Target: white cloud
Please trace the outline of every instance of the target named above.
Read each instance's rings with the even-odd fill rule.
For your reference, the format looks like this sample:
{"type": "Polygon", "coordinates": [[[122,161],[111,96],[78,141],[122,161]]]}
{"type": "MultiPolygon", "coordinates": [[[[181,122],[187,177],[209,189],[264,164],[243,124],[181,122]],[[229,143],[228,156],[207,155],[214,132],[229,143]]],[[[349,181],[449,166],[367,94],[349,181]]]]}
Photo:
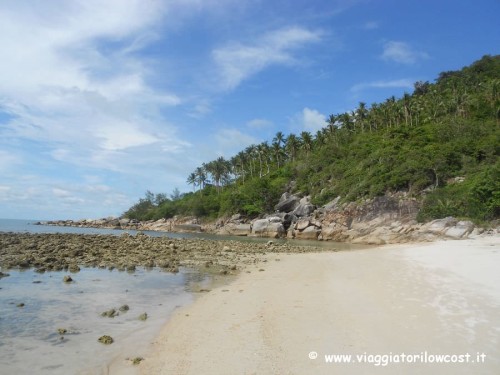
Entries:
{"type": "Polygon", "coordinates": [[[246,134],[237,129],[231,128],[226,128],[218,131],[215,135],[215,139],[217,143],[218,147],[217,153],[226,157],[230,157],[250,145],[261,143],[258,139],[252,135],[246,134]]]}
{"type": "Polygon", "coordinates": [[[18,155],[6,151],[0,150],[0,171],[5,171],[13,168],[17,165],[21,163],[22,163],[22,158],[18,155]]]}
{"type": "Polygon", "coordinates": [[[297,117],[298,122],[302,129],[306,131],[315,132],[325,127],[326,125],[326,116],[315,109],[311,109],[306,107],[297,117]]]}
{"type": "Polygon", "coordinates": [[[414,80],[410,79],[401,79],[397,80],[393,80],[383,81],[383,80],[357,84],[351,87],[350,92],[357,92],[372,88],[405,88],[412,89],[414,80]]]}
{"type": "MultiPolygon", "coordinates": [[[[42,2],[0,2],[0,22],[2,29],[0,36],[0,48],[4,53],[0,63],[2,82],[0,86],[0,108],[13,117],[0,128],[0,135],[4,142],[26,140],[41,142],[52,149],[51,157],[65,162],[115,170],[117,151],[125,151],[127,155],[121,154],[121,160],[143,160],[143,146],[157,145],[161,152],[175,152],[190,145],[180,139],[176,127],[166,121],[160,113],[162,108],[179,105],[183,100],[174,93],[156,90],[149,86],[148,78],[152,73],[146,64],[134,54],[157,38],[156,29],[161,19],[180,6],[201,7],[197,1],[113,0],[104,2],[93,0],[62,2],[49,0],[42,2]]],[[[121,163],[122,171],[127,164],[121,163]]]]}
{"type": "Polygon", "coordinates": [[[246,44],[240,43],[233,43],[224,47],[213,50],[212,56],[219,72],[218,77],[219,78],[223,89],[231,90],[236,87],[243,81],[251,76],[256,74],[271,65],[281,64],[282,65],[292,65],[298,62],[294,55],[293,51],[310,43],[320,41],[320,33],[297,27],[290,27],[271,32],[256,38],[255,42],[246,44]]]}
{"type": "MultiPolygon", "coordinates": [[[[191,145],[182,139],[182,130],[164,117],[171,108],[185,103],[185,99],[167,89],[159,90],[155,80],[155,61],[141,56],[141,50],[159,39],[159,26],[163,33],[173,19],[178,27],[179,17],[192,17],[190,9],[201,11],[218,5],[216,1],[154,0],[65,1],[48,0],[22,2],[0,1],[0,49],[3,53],[0,63],[0,111],[4,113],[0,129],[0,188],[1,211],[10,212],[20,217],[73,216],[94,217],[111,213],[118,214],[133,202],[127,195],[134,196],[147,188],[162,192],[166,183],[184,175],[191,145]],[[79,174],[83,180],[88,173],[94,174],[87,183],[75,184],[79,174]],[[15,174],[12,167],[19,164],[23,167],[15,174]],[[57,177],[42,174],[57,170],[57,177]],[[21,150],[18,155],[10,153],[11,149],[21,150]],[[111,181],[116,187],[105,185],[111,181]]],[[[169,73],[164,69],[160,73],[163,77],[169,73]]]]}
{"type": "Polygon", "coordinates": [[[247,126],[254,129],[263,129],[271,127],[274,124],[270,121],[265,119],[252,119],[246,123],[247,126]]]}
{"type": "Polygon", "coordinates": [[[383,60],[389,61],[393,61],[398,63],[407,64],[413,64],[420,60],[429,58],[428,54],[424,52],[415,50],[407,43],[398,41],[389,41],[384,44],[383,48],[383,52],[381,56],[383,60]]]}

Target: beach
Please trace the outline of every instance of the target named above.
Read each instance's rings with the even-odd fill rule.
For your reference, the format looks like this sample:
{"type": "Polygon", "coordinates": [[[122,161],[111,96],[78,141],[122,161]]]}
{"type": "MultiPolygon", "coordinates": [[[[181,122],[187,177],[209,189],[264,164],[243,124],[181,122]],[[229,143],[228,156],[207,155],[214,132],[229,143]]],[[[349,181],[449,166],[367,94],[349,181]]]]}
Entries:
{"type": "Polygon", "coordinates": [[[295,254],[268,254],[264,262],[247,266],[236,280],[200,296],[192,305],[178,310],[163,328],[145,359],[138,367],[117,359],[110,367],[110,373],[173,374],[471,374],[500,374],[500,271],[500,241],[498,236],[487,236],[460,241],[443,241],[419,244],[392,245],[364,250],[295,254]]]}

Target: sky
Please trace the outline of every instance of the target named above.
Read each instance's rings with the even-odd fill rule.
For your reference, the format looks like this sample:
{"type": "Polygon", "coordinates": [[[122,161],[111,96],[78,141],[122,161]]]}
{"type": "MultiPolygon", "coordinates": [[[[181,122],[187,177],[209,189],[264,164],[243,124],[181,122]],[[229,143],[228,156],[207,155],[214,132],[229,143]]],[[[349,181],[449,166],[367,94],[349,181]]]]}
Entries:
{"type": "Polygon", "coordinates": [[[229,158],[249,145],[271,140],[278,130],[284,133],[315,132],[323,127],[328,115],[353,110],[361,100],[369,104],[412,91],[413,83],[420,80],[433,82],[440,72],[459,69],[488,54],[500,54],[500,1],[492,0],[258,0],[1,0],[0,8],[0,217],[23,219],[77,219],[119,216],[148,191],[170,194],[175,188],[188,192],[187,176],[197,167],[220,156],[229,158]]]}

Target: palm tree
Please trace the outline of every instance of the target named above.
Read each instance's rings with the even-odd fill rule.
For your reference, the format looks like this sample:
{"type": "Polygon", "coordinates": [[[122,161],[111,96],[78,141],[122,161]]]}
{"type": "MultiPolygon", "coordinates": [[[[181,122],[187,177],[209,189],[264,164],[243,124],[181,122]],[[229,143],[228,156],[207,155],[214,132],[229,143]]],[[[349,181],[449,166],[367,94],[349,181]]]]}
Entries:
{"type": "Polygon", "coordinates": [[[284,144],[286,141],[284,134],[280,131],[278,131],[273,139],[273,143],[277,143],[279,147],[280,146],[282,145],[280,144],[284,144]]]}
{"type": "Polygon", "coordinates": [[[330,134],[334,134],[334,133],[337,128],[337,122],[339,119],[340,115],[337,115],[331,114],[327,120],[327,128],[330,134]]]}
{"type": "Polygon", "coordinates": [[[188,177],[186,182],[190,185],[193,185],[193,191],[195,191],[197,181],[197,177],[195,172],[191,172],[188,177]]]}
{"type": "Polygon", "coordinates": [[[342,128],[347,130],[348,131],[353,131],[354,129],[354,123],[353,123],[351,115],[348,113],[346,112],[340,115],[339,116],[339,121],[342,125],[342,128]]]}
{"type": "Polygon", "coordinates": [[[355,112],[356,123],[357,122],[358,122],[362,132],[364,132],[365,119],[366,119],[368,112],[366,108],[366,103],[362,102],[359,102],[359,105],[355,112]]]}
{"type": "Polygon", "coordinates": [[[263,177],[262,176],[262,161],[264,150],[263,144],[259,144],[258,146],[257,144],[255,151],[258,157],[259,161],[259,178],[263,177]]]}
{"type": "Polygon", "coordinates": [[[251,177],[253,177],[253,174],[255,166],[255,154],[256,146],[254,145],[249,145],[245,150],[246,155],[248,156],[250,173],[251,177]]]}
{"type": "Polygon", "coordinates": [[[320,146],[324,144],[325,144],[325,132],[321,130],[316,131],[315,140],[316,145],[320,146]]]}
{"type": "Polygon", "coordinates": [[[207,164],[207,169],[212,176],[214,182],[218,193],[220,193],[222,186],[228,183],[230,179],[230,163],[221,156],[215,160],[207,164]]]}
{"type": "Polygon", "coordinates": [[[292,163],[295,159],[298,150],[300,146],[300,142],[298,138],[293,134],[290,134],[287,139],[285,148],[289,155],[292,161],[292,163]]]}
{"type": "Polygon", "coordinates": [[[196,177],[196,182],[199,188],[200,193],[203,188],[204,188],[207,181],[207,166],[204,162],[202,167],[197,167],[194,173],[195,173],[196,177]]]}
{"type": "Polygon", "coordinates": [[[277,142],[273,142],[272,146],[271,147],[274,158],[276,160],[277,164],[277,168],[279,169],[281,165],[281,159],[283,155],[283,150],[281,146],[277,142]]]}
{"type": "Polygon", "coordinates": [[[411,98],[409,94],[405,92],[404,94],[402,104],[403,102],[403,106],[405,121],[407,127],[410,121],[410,127],[412,124],[411,105],[411,101],[410,103],[411,98]]]}
{"type": "Polygon", "coordinates": [[[310,155],[309,154],[312,149],[312,144],[313,142],[312,137],[310,133],[306,131],[302,131],[300,135],[302,142],[302,149],[305,151],[306,155],[310,155]]]}

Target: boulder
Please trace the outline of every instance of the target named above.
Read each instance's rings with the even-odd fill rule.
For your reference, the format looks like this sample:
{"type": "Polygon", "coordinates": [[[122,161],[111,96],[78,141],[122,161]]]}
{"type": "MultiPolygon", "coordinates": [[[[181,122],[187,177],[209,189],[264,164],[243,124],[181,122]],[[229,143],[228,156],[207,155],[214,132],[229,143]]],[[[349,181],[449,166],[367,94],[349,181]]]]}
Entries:
{"type": "Polygon", "coordinates": [[[325,240],[339,241],[338,242],[344,241],[349,237],[347,233],[348,228],[342,225],[334,223],[332,223],[327,226],[323,226],[321,230],[321,235],[324,241],[325,240]]]}
{"type": "Polygon", "coordinates": [[[251,234],[251,230],[252,228],[250,224],[229,224],[224,227],[225,232],[230,235],[239,236],[246,236],[251,234]]]}
{"type": "Polygon", "coordinates": [[[295,228],[296,229],[300,231],[301,231],[305,229],[310,226],[310,220],[306,218],[305,219],[301,219],[296,223],[295,228]]]}
{"type": "Polygon", "coordinates": [[[473,231],[475,227],[473,223],[469,221],[460,221],[455,225],[448,228],[444,233],[444,235],[451,238],[456,239],[466,238],[473,231]]]}
{"type": "Polygon", "coordinates": [[[269,222],[274,223],[282,223],[283,219],[281,217],[277,216],[272,216],[267,218],[267,220],[269,220],[269,222]]]}
{"type": "Polygon", "coordinates": [[[229,220],[230,222],[239,223],[242,219],[242,218],[241,214],[234,214],[234,216],[233,214],[229,220]]]}
{"type": "Polygon", "coordinates": [[[442,234],[448,228],[457,224],[457,220],[455,218],[451,217],[446,217],[446,218],[434,220],[424,226],[424,229],[429,232],[437,234],[442,234]]]}
{"type": "Polygon", "coordinates": [[[300,231],[295,231],[295,239],[312,240],[317,240],[319,235],[322,232],[313,226],[310,226],[300,231]]]}
{"type": "Polygon", "coordinates": [[[119,219],[119,223],[121,226],[125,226],[129,224],[130,223],[130,219],[126,218],[121,218],[123,219],[119,219]]]}
{"type": "Polygon", "coordinates": [[[314,210],[315,210],[315,206],[311,204],[310,200],[310,196],[303,197],[305,198],[300,199],[299,203],[293,211],[292,213],[296,216],[299,217],[305,217],[311,215],[314,210]]]}
{"type": "Polygon", "coordinates": [[[281,197],[278,203],[275,207],[275,210],[279,212],[292,212],[299,204],[300,200],[297,196],[289,194],[290,193],[284,193],[281,197]]]}
{"type": "Polygon", "coordinates": [[[280,222],[272,222],[268,219],[261,219],[253,222],[251,234],[253,236],[262,237],[266,237],[275,238],[282,237],[286,234],[283,224],[280,222]]]}
{"type": "Polygon", "coordinates": [[[328,211],[331,210],[335,210],[338,206],[338,204],[341,198],[340,196],[336,197],[336,198],[325,205],[324,204],[323,208],[328,211]]]}
{"type": "Polygon", "coordinates": [[[312,220],[311,219],[310,224],[316,227],[317,228],[321,229],[322,227],[322,225],[320,221],[318,220],[312,220]]]}

